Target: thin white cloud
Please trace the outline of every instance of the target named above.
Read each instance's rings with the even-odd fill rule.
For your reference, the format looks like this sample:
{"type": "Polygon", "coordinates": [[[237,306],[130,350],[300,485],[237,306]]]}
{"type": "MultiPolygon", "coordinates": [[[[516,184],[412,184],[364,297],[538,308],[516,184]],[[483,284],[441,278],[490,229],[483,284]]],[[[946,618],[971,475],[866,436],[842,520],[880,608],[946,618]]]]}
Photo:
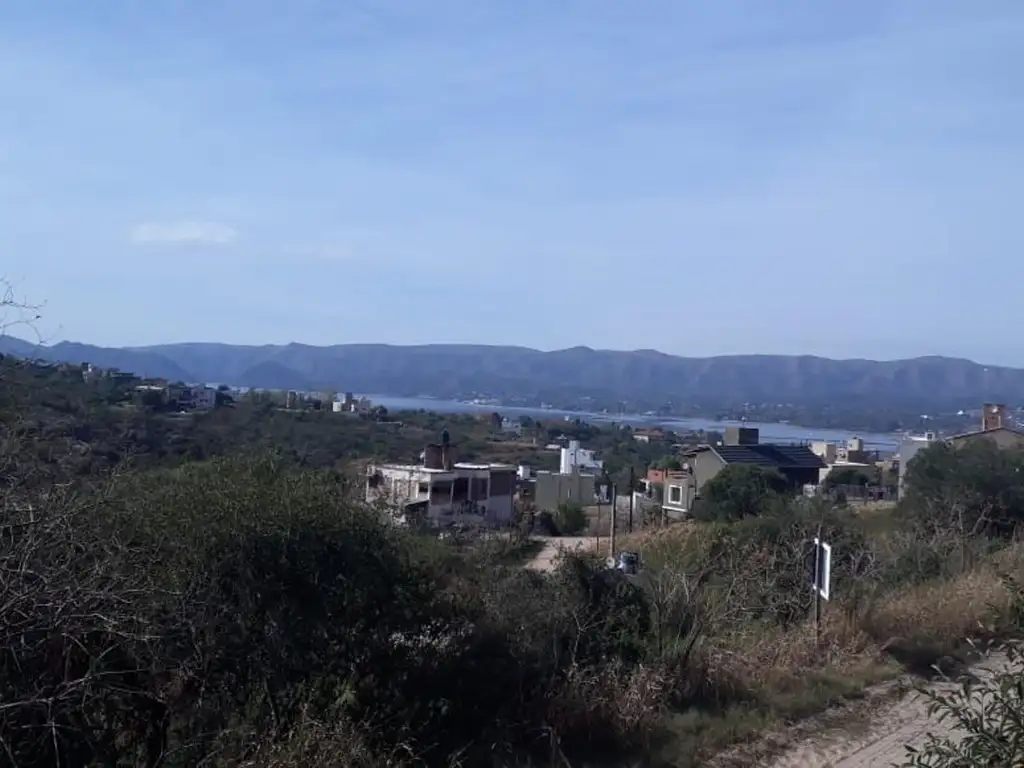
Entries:
{"type": "Polygon", "coordinates": [[[147,222],[134,227],[130,234],[132,241],[139,244],[170,243],[187,243],[228,244],[236,239],[238,233],[231,227],[223,223],[199,221],[179,221],[175,222],[147,222]]]}

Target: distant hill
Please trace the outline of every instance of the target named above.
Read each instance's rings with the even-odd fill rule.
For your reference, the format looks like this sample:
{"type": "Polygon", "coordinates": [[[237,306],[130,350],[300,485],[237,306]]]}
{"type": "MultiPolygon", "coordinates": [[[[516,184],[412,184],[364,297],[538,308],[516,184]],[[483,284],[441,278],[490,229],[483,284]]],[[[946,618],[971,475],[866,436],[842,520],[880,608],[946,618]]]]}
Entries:
{"type": "Polygon", "coordinates": [[[455,398],[475,394],[548,402],[585,397],[604,402],[655,403],[817,403],[849,401],[942,406],[975,407],[987,399],[1015,404],[1024,401],[1024,370],[982,365],[967,360],[941,357],[925,357],[895,361],[837,360],[811,356],[748,355],[701,358],[676,357],[651,350],[620,352],[579,347],[549,352],[520,347],[468,345],[395,346],[380,344],[355,344],[318,347],[300,344],[243,346],[209,343],[186,343],[134,348],[109,348],[66,342],[47,347],[8,337],[0,339],[0,353],[64,362],[89,362],[154,377],[270,388],[312,389],[317,387],[400,396],[429,395],[440,398],[455,398]]]}

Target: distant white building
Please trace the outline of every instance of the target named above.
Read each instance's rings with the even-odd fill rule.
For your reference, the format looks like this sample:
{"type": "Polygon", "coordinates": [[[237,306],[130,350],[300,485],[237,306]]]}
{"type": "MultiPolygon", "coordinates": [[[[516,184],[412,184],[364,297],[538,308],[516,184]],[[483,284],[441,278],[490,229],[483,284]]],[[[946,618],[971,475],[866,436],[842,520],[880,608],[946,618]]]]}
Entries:
{"type": "Polygon", "coordinates": [[[603,469],[603,462],[596,459],[593,451],[581,447],[579,440],[571,440],[567,447],[561,449],[560,456],[560,467],[559,472],[562,474],[585,473],[600,474],[603,469]]]}
{"type": "Polygon", "coordinates": [[[523,425],[517,420],[513,420],[506,417],[502,419],[501,427],[502,433],[510,434],[518,437],[522,435],[523,431],[523,425]]]}
{"type": "Polygon", "coordinates": [[[169,397],[181,407],[204,410],[216,407],[216,399],[217,391],[212,388],[200,385],[194,386],[186,385],[169,388],[169,397]]]}

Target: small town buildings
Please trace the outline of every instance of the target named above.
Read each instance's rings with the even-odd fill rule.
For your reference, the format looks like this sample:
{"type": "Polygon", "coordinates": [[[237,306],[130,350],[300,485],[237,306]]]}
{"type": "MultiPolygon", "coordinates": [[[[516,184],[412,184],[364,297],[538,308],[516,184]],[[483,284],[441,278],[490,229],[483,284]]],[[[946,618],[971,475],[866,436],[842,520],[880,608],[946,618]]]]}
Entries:
{"type": "Polygon", "coordinates": [[[217,390],[201,385],[170,385],[167,389],[168,399],[179,407],[185,409],[209,410],[216,407],[217,399],[217,390]]]}
{"type": "Polygon", "coordinates": [[[79,367],[84,381],[89,382],[104,379],[112,380],[118,383],[128,383],[138,378],[134,373],[122,371],[116,368],[102,368],[91,363],[82,363],[79,367]]]}
{"type": "Polygon", "coordinates": [[[596,459],[594,452],[583,448],[578,440],[570,440],[568,446],[560,449],[560,473],[566,475],[579,472],[583,473],[600,474],[603,469],[603,462],[596,459]]]}
{"type": "Polygon", "coordinates": [[[633,432],[633,439],[638,442],[649,443],[653,440],[666,440],[668,436],[667,432],[661,428],[643,428],[637,429],[633,432]]]}
{"type": "Polygon", "coordinates": [[[523,433],[523,427],[521,421],[510,419],[506,417],[502,419],[501,426],[502,433],[516,437],[521,437],[523,433]]]}
{"type": "Polygon", "coordinates": [[[416,522],[436,527],[443,527],[458,524],[471,524],[501,527],[509,525],[513,515],[513,498],[517,488],[516,466],[506,464],[454,462],[451,446],[430,445],[424,452],[422,464],[382,464],[370,466],[367,471],[366,498],[368,503],[381,504],[390,509],[396,520],[407,524],[416,522]]]}
{"type": "Polygon", "coordinates": [[[704,485],[728,465],[747,464],[776,470],[785,477],[795,489],[818,484],[820,475],[826,464],[806,446],[783,444],[760,444],[758,428],[728,427],[725,432],[722,442],[714,445],[703,445],[685,452],[682,457],[683,467],[681,471],[670,470],[665,473],[663,509],[669,517],[685,517],[691,514],[692,506],[704,485]]]}
{"type": "Polygon", "coordinates": [[[352,392],[346,392],[341,400],[333,399],[331,407],[333,412],[338,413],[353,413],[356,409],[356,400],[352,392]]]}
{"type": "Polygon", "coordinates": [[[819,477],[819,483],[824,481],[828,474],[835,469],[846,468],[862,469],[866,472],[874,470],[875,460],[864,447],[863,439],[855,437],[842,443],[836,443],[821,441],[812,443],[810,447],[811,452],[818,456],[824,464],[819,477]]]}
{"type": "Polygon", "coordinates": [[[148,384],[141,384],[134,388],[137,393],[144,394],[159,395],[163,405],[183,409],[207,410],[215,408],[217,404],[217,389],[200,385],[172,384],[168,385],[148,384]]]}

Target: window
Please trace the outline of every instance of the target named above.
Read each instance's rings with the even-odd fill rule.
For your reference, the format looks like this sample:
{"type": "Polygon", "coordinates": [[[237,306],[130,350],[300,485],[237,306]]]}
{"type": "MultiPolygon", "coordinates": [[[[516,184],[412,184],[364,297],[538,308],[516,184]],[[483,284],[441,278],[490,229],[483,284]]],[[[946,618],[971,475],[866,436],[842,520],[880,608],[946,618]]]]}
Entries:
{"type": "Polygon", "coordinates": [[[681,502],[682,496],[682,488],[679,486],[673,485],[669,487],[669,501],[672,503],[677,503],[681,502]]]}
{"type": "Polygon", "coordinates": [[[420,482],[418,485],[418,495],[427,495],[429,491],[429,484],[426,482],[420,482]]]}

